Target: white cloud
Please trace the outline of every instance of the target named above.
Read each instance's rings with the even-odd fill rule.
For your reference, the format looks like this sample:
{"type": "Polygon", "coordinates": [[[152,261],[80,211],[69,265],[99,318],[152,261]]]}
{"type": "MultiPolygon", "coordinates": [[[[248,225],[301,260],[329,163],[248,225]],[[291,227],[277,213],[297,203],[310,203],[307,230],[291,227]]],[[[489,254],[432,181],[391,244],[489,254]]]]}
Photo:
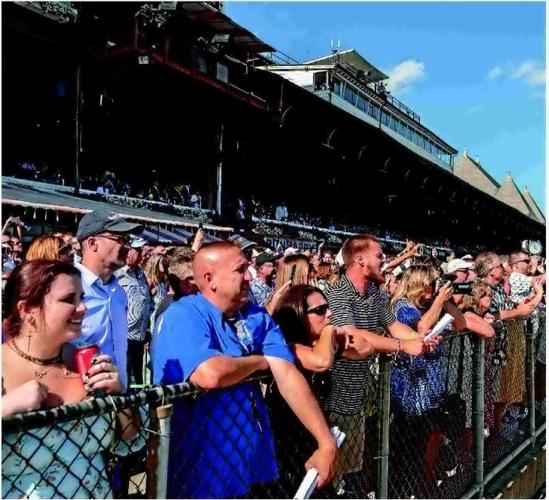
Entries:
{"type": "Polygon", "coordinates": [[[425,76],[424,63],[411,59],[409,59],[400,63],[390,70],[385,72],[389,75],[389,79],[387,83],[388,90],[392,92],[402,91],[410,88],[413,83],[425,76]]]}
{"type": "Polygon", "coordinates": [[[516,64],[508,64],[503,67],[499,65],[492,68],[487,74],[487,78],[491,80],[495,80],[501,77],[505,77],[521,81],[532,87],[541,86],[545,84],[546,80],[546,70],[544,65],[541,61],[537,61],[533,59],[528,59],[516,64]]]}
{"type": "Polygon", "coordinates": [[[467,108],[466,112],[468,115],[472,115],[477,114],[484,110],[485,106],[481,104],[477,104],[479,105],[474,105],[467,108]]]}
{"type": "Polygon", "coordinates": [[[489,79],[494,80],[498,78],[504,74],[506,72],[499,66],[494,66],[489,72],[487,76],[489,79]]]}

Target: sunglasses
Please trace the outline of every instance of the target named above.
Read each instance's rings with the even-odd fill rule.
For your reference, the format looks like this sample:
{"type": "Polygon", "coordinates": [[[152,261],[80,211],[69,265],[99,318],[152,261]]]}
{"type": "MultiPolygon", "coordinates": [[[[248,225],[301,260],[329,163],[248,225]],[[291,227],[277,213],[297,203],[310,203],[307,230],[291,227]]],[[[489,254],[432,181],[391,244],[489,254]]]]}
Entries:
{"type": "Polygon", "coordinates": [[[313,314],[318,315],[320,316],[325,315],[329,308],[328,304],[326,303],[325,303],[310,309],[305,312],[308,314],[313,314]]]}
{"type": "Polygon", "coordinates": [[[525,263],[530,263],[530,259],[521,259],[523,260],[519,260],[515,262],[515,264],[518,263],[522,262],[525,263]]]}
{"type": "Polygon", "coordinates": [[[105,238],[118,243],[121,245],[128,245],[129,243],[129,237],[125,236],[118,236],[101,234],[96,236],[96,237],[105,238]]]}

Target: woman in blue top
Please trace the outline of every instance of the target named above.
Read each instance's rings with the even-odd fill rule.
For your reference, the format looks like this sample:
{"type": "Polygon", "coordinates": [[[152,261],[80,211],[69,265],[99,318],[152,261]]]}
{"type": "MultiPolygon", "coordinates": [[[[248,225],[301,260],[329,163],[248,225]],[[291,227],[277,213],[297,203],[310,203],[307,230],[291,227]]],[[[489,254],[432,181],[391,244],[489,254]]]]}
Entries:
{"type": "MultiPolygon", "coordinates": [[[[402,475],[402,481],[397,480],[395,484],[410,484],[409,477],[425,476],[423,480],[413,482],[417,485],[428,485],[433,475],[432,453],[429,449],[428,443],[445,390],[443,371],[442,344],[432,352],[414,358],[402,353],[396,357],[391,376],[391,404],[394,411],[395,418],[391,435],[394,442],[390,449],[399,451],[394,458],[398,461],[392,469],[402,475]]],[[[465,321],[463,316],[451,302],[453,292],[451,284],[447,283],[436,292],[436,283],[439,275],[434,267],[426,265],[411,266],[404,272],[391,301],[392,306],[397,320],[408,325],[421,334],[425,334],[434,326],[445,309],[454,316],[454,327],[459,330],[465,329],[465,321]]],[[[404,493],[425,496],[427,492],[412,491],[396,492],[399,496],[404,493]]],[[[432,447],[439,448],[434,442],[432,447]]]]}

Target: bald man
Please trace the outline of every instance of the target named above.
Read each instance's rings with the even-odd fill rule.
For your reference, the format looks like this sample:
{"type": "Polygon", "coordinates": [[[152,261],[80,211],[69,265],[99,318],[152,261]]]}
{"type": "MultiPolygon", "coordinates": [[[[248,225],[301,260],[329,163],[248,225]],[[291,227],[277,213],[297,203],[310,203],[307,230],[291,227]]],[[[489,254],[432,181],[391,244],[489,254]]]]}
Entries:
{"type": "Polygon", "coordinates": [[[194,278],[199,291],[196,295],[185,297],[171,305],[160,320],[158,331],[153,340],[152,357],[154,382],[172,384],[187,381],[206,389],[215,389],[195,399],[183,398],[174,401],[174,413],[171,424],[172,440],[170,448],[168,498],[223,498],[247,495],[251,485],[277,480],[278,471],[268,414],[258,383],[240,382],[257,372],[270,369],[283,397],[303,424],[317,440],[318,448],[305,465],[307,469],[313,467],[319,471],[321,487],[333,477],[337,458],[337,447],[317,402],[303,376],[294,365],[294,358],[283,338],[281,331],[264,309],[248,302],[248,294],[251,277],[248,271],[248,262],[237,243],[226,241],[205,244],[197,253],[193,265],[194,278]]]}

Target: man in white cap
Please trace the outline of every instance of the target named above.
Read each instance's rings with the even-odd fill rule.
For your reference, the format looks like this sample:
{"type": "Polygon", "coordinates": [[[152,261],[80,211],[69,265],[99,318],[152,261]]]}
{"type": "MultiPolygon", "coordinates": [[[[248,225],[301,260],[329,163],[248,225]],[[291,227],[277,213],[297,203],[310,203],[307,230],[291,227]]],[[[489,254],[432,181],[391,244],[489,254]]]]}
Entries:
{"type": "Polygon", "coordinates": [[[143,364],[144,348],[147,338],[147,330],[149,323],[151,311],[151,296],[148,282],[143,270],[140,266],[142,247],[147,243],[144,239],[138,237],[130,239],[130,247],[126,259],[126,265],[114,273],[125,292],[128,302],[127,316],[128,320],[128,349],[127,353],[128,365],[128,382],[133,374],[135,384],[143,385],[143,364]]]}
{"type": "Polygon", "coordinates": [[[447,270],[446,274],[453,275],[455,276],[455,279],[451,280],[455,283],[465,283],[473,280],[469,280],[469,271],[474,268],[474,263],[461,259],[453,259],[448,263],[447,270]]]}

